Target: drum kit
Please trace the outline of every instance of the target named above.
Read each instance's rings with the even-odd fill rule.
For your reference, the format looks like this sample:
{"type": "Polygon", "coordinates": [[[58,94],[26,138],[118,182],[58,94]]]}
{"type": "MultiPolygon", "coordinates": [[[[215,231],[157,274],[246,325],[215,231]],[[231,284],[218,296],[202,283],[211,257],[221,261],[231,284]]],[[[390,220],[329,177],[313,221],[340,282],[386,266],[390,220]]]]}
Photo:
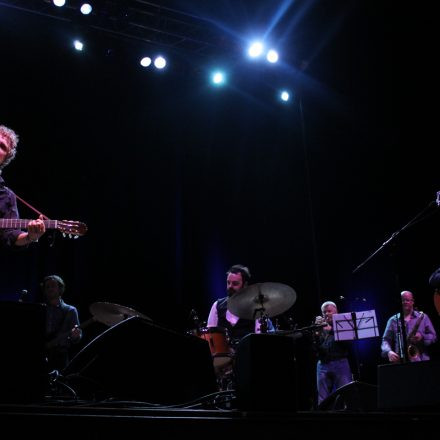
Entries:
{"type": "MultiPolygon", "coordinates": [[[[258,319],[260,320],[262,332],[267,331],[267,319],[282,314],[294,305],[297,296],[295,291],[291,287],[280,283],[267,282],[254,284],[244,288],[228,299],[227,307],[230,312],[242,319],[253,320],[258,319]]],[[[198,336],[207,341],[212,355],[215,373],[219,379],[219,384],[224,382],[225,376],[232,374],[232,367],[234,355],[234,351],[230,343],[227,329],[220,327],[207,327],[199,329],[198,336]]]]}
{"type": "MultiPolygon", "coordinates": [[[[244,288],[229,298],[227,305],[228,310],[239,318],[250,320],[260,319],[262,332],[267,331],[267,320],[283,313],[293,306],[297,297],[296,293],[293,288],[284,284],[271,282],[252,284],[244,288]]],[[[217,377],[222,378],[232,373],[232,365],[235,352],[231,346],[227,329],[220,327],[200,327],[194,335],[208,342],[213,361],[214,369],[217,377]]],[[[131,317],[136,317],[152,322],[149,317],[131,308],[117,304],[106,302],[94,302],[89,308],[94,320],[111,327],[131,317]]]]}

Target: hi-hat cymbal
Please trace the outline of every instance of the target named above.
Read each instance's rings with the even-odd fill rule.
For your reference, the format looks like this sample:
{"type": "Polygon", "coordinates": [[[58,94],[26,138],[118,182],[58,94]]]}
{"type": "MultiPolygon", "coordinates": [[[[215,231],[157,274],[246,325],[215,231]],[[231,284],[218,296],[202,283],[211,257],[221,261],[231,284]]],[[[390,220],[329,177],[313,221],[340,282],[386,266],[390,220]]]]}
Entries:
{"type": "Polygon", "coordinates": [[[244,288],[236,293],[228,299],[227,307],[232,313],[240,318],[247,319],[255,319],[261,317],[263,313],[270,317],[276,316],[286,311],[295,303],[297,295],[294,289],[287,285],[279,283],[268,282],[264,283],[257,283],[244,288]]]}
{"type": "Polygon", "coordinates": [[[133,316],[142,318],[151,322],[150,318],[135,310],[131,308],[117,304],[106,302],[96,302],[91,304],[89,308],[90,313],[92,314],[97,321],[109,326],[112,326],[128,318],[133,316]]]}

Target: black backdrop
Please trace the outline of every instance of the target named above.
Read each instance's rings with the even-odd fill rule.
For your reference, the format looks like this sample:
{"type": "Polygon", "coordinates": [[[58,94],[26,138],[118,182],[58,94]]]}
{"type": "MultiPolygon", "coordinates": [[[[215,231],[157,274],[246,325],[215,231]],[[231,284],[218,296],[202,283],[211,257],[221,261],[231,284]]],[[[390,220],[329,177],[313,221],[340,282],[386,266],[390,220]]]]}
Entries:
{"type": "MultiPolygon", "coordinates": [[[[108,301],[134,307],[160,323],[184,331],[190,311],[194,307],[205,320],[213,300],[224,294],[225,270],[234,263],[248,264],[257,282],[272,281],[290,284],[298,293],[297,303],[286,314],[302,327],[310,323],[324,299],[336,300],[342,310],[376,309],[381,333],[389,315],[395,311],[400,289],[414,290],[421,308],[429,313],[438,327],[427,278],[439,264],[438,212],[411,228],[354,276],[351,271],[386,239],[430,203],[438,192],[435,101],[438,94],[432,67],[432,29],[429,11],[406,11],[401,4],[397,13],[391,2],[342,2],[324,2],[308,10],[308,14],[289,17],[294,24],[284,46],[288,61],[275,73],[245,63],[235,68],[228,89],[215,91],[206,83],[203,60],[193,67],[185,53],[163,73],[146,72],[136,63],[140,47],[134,41],[120,41],[101,32],[88,33],[93,44],[78,54],[69,47],[73,31],[66,23],[0,6],[0,43],[2,88],[0,122],[15,129],[21,137],[17,158],[2,173],[9,186],[51,218],[81,220],[89,225],[88,235],[75,241],[57,237],[52,248],[46,237],[26,252],[1,252],[2,277],[0,287],[2,298],[13,299],[21,289],[29,289],[31,300],[41,300],[37,282],[48,273],[59,273],[67,282],[66,301],[78,305],[82,319],[88,318],[88,306],[95,301],[108,301]],[[274,101],[271,94],[279,80],[285,80],[298,91],[294,102],[288,108],[274,101]]],[[[372,378],[378,358],[378,339],[363,343],[364,379],[372,378]]],[[[27,208],[21,207],[22,218],[34,217],[27,208]]]]}

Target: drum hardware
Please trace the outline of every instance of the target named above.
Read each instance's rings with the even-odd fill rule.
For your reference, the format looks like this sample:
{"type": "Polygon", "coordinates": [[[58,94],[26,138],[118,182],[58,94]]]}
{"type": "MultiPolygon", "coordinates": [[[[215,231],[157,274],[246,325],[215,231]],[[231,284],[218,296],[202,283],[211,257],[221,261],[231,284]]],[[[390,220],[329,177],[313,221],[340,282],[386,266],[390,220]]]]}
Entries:
{"type": "Polygon", "coordinates": [[[189,312],[188,320],[190,323],[188,330],[186,332],[187,335],[191,335],[199,337],[201,333],[201,330],[206,327],[206,322],[204,321],[200,321],[200,320],[197,313],[195,309],[191,309],[190,314],[189,312]]]}

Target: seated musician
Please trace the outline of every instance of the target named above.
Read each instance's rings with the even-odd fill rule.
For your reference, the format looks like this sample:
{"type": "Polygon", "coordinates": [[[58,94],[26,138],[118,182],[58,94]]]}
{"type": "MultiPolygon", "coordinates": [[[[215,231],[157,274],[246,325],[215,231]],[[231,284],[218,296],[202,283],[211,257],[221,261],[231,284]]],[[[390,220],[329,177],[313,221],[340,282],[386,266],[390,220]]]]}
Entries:
{"type": "Polygon", "coordinates": [[[46,349],[49,371],[56,370],[61,371],[66,367],[69,361],[69,351],[71,344],[79,342],[82,336],[82,332],[79,323],[78,313],[76,307],[66,304],[61,297],[65,289],[65,284],[61,277],[55,275],[45,276],[41,284],[47,306],[46,319],[46,349]]]}
{"type": "MultiPolygon", "coordinates": [[[[236,348],[240,340],[247,335],[251,333],[262,333],[262,325],[259,318],[252,320],[240,318],[236,316],[227,308],[228,304],[228,298],[236,295],[240,295],[240,291],[247,286],[251,277],[249,269],[245,266],[241,265],[233,265],[227,272],[226,286],[227,288],[227,296],[217,300],[213,304],[210,311],[207,323],[207,331],[211,331],[219,333],[226,332],[225,337],[227,341],[229,353],[217,354],[214,355],[214,368],[218,379],[219,387],[222,390],[234,388],[233,356],[236,348]]],[[[266,319],[267,332],[273,332],[274,328],[270,320],[266,319]]]]}
{"type": "MultiPolygon", "coordinates": [[[[231,346],[235,347],[242,338],[248,334],[261,332],[261,324],[259,319],[253,320],[243,319],[236,316],[227,309],[227,304],[228,298],[234,295],[239,295],[242,289],[248,286],[251,276],[249,269],[245,266],[241,265],[233,265],[227,272],[226,286],[227,288],[227,296],[214,302],[210,311],[207,323],[207,327],[221,327],[227,329],[231,346]]],[[[268,320],[268,331],[274,331],[274,328],[270,320],[268,320]]]]}

